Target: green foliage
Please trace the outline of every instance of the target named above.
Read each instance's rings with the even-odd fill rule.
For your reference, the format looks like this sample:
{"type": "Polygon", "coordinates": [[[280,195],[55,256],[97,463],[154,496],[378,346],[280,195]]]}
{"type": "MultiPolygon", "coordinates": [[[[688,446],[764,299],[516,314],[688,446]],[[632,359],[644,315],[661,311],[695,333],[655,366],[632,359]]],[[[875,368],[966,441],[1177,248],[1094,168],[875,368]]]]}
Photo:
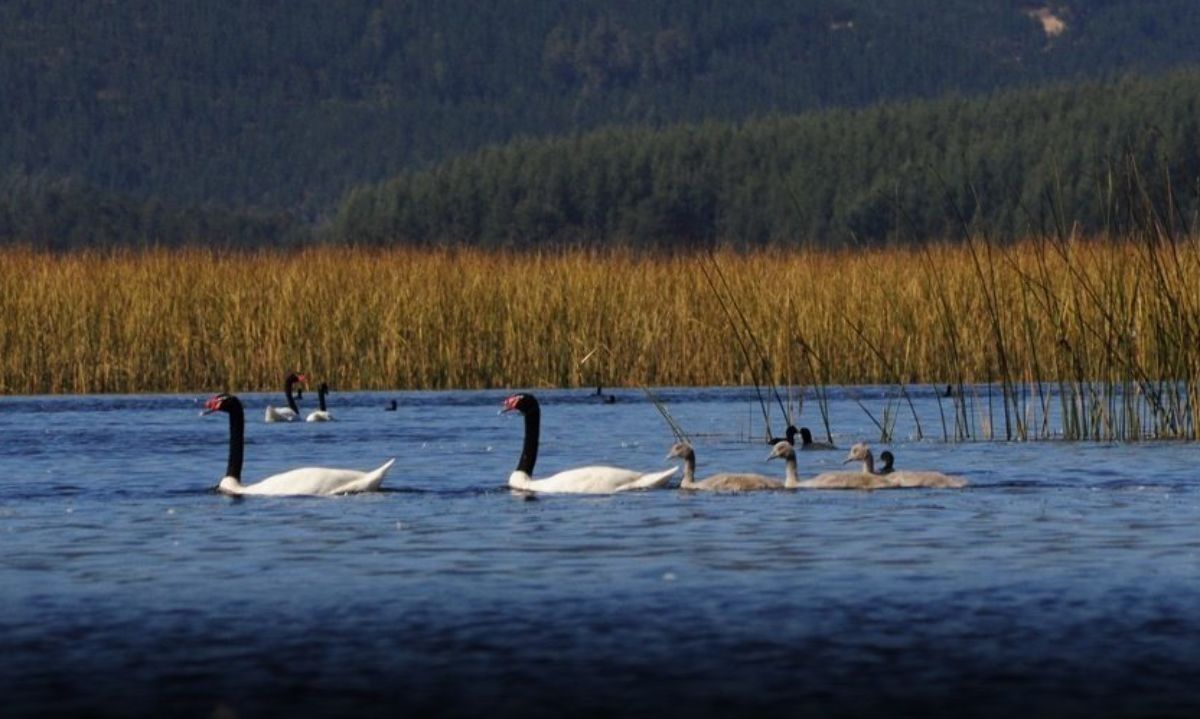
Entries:
{"type": "Polygon", "coordinates": [[[1157,210],[1167,221],[1187,223],[1197,212],[1200,72],[1186,71],[1155,79],[1131,78],[1115,83],[1010,92],[979,100],[949,99],[767,118],[738,124],[711,122],[663,129],[610,129],[563,139],[516,142],[401,175],[373,188],[358,188],[347,196],[328,231],[335,238],[359,242],[432,244],[470,242],[495,247],[563,243],[625,242],[640,246],[683,243],[746,245],[798,242],[821,245],[962,236],[980,231],[1008,236],[1059,231],[1076,222],[1085,230],[1120,232],[1133,221],[1127,188],[1135,184],[1153,198],[1172,198],[1157,210]]]}
{"type": "MultiPolygon", "coordinates": [[[[1052,38],[1030,14],[1031,3],[964,0],[638,0],[575,0],[571,2],[447,0],[307,0],[198,3],[185,0],[130,0],[80,3],[75,0],[3,0],[0,11],[0,169],[53,177],[75,177],[100,190],[173,204],[219,204],[295,211],[306,220],[320,219],[349,188],[513,138],[580,133],[606,126],[721,121],[945,95],[975,95],[999,88],[1159,71],[1200,60],[1200,6],[1193,0],[1053,4],[1068,29],[1052,38]]],[[[512,208],[522,222],[536,226],[558,221],[546,207],[512,208]]],[[[637,226],[647,228],[671,219],[648,207],[637,226]]],[[[874,214],[869,203],[844,211],[874,214]]],[[[705,201],[681,195],[680,204],[705,201]]]]}
{"type": "Polygon", "coordinates": [[[309,230],[284,213],[234,209],[213,205],[182,207],[169,206],[156,199],[141,201],[116,193],[99,191],[93,186],[73,178],[55,179],[13,171],[0,177],[0,241],[39,249],[66,250],[78,247],[115,247],[119,246],[164,247],[192,244],[235,246],[246,244],[255,246],[298,244],[308,239],[309,230]]]}

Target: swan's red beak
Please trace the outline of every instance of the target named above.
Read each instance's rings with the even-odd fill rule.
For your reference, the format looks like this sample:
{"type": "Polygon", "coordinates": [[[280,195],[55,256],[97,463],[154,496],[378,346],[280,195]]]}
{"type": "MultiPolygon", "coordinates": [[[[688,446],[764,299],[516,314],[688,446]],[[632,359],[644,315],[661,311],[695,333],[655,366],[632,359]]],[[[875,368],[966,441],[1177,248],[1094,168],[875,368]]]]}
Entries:
{"type": "Polygon", "coordinates": [[[505,400],[501,414],[518,410],[517,404],[520,400],[521,396],[520,394],[511,396],[505,400]]]}
{"type": "Polygon", "coordinates": [[[207,400],[203,414],[206,415],[220,410],[223,397],[218,395],[207,400]]]}

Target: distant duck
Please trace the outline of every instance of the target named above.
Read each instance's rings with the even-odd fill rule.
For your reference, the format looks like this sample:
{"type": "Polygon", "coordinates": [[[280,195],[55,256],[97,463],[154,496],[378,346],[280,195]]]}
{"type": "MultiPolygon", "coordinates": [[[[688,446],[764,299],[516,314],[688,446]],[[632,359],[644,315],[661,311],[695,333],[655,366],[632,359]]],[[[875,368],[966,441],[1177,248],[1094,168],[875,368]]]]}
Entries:
{"type": "Polygon", "coordinates": [[[323,382],[318,386],[318,399],[319,409],[312,412],[306,417],[306,422],[325,422],[333,419],[327,410],[326,403],[326,396],[329,391],[327,383],[323,382]]]}
{"type": "Polygon", "coordinates": [[[398,405],[397,400],[391,399],[388,405],[385,406],[384,411],[397,411],[398,405]]]}
{"type": "Polygon", "coordinates": [[[244,412],[242,404],[236,396],[222,393],[210,398],[205,405],[205,414],[224,412],[229,415],[230,439],[226,473],[217,487],[220,492],[236,496],[253,495],[287,496],[292,495],[335,495],[373,491],[378,489],[395,460],[391,459],[373,471],[365,472],[356,470],[312,467],[296,469],[271,476],[254,484],[242,485],[241,478],[244,450],[244,412]]]}
{"type": "Polygon", "coordinates": [[[275,408],[271,405],[266,406],[264,422],[291,422],[299,417],[299,409],[292,391],[297,382],[308,382],[304,374],[289,373],[285,379],[284,389],[286,400],[286,407],[275,408]]]}
{"type": "Polygon", "coordinates": [[[684,475],[679,489],[688,490],[724,492],[732,492],[785,489],[785,483],[762,475],[739,473],[722,473],[713,475],[701,480],[695,480],[694,476],[696,460],[693,447],[688,442],[678,442],[671,447],[666,459],[679,458],[684,460],[684,475]]]}
{"type": "Polygon", "coordinates": [[[677,471],[676,467],[656,472],[644,472],[607,466],[587,466],[564,471],[548,477],[534,480],[531,476],[536,462],[540,435],[540,406],[533,394],[519,393],[508,397],[503,406],[502,413],[517,411],[524,417],[524,443],[517,467],[510,475],[508,485],[515,489],[549,493],[572,493],[607,494],[631,490],[660,488],[666,486],[670,479],[677,471]]]}
{"type": "Polygon", "coordinates": [[[602,402],[606,404],[610,404],[615,403],[616,399],[615,395],[607,395],[602,392],[602,385],[597,385],[596,391],[593,396],[599,397],[602,402]]]}
{"type": "Polygon", "coordinates": [[[893,466],[894,462],[894,456],[892,452],[885,449],[880,455],[880,461],[883,465],[875,470],[877,474],[884,475],[890,474],[895,471],[893,466]]]}
{"type": "Polygon", "coordinates": [[[833,450],[838,448],[831,443],[825,442],[815,442],[810,431],[807,427],[801,427],[799,430],[802,440],[801,450],[833,450]]]}
{"type": "Polygon", "coordinates": [[[799,430],[793,425],[788,425],[785,431],[785,437],[770,437],[767,439],[767,443],[773,446],[782,441],[792,445],[795,445],[795,438],[799,430]]]}

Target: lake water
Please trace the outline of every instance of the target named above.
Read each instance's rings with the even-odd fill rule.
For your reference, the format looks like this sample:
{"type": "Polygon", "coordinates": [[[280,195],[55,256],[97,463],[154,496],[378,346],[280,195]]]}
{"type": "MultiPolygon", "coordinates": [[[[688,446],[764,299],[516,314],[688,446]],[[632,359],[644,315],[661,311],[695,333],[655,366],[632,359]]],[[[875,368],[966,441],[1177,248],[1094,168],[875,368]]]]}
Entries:
{"type": "MultiPolygon", "coordinates": [[[[248,415],[245,479],[310,464],[368,469],[395,455],[384,493],[347,497],[230,499],[211,491],[225,469],[227,417],[200,417],[203,395],[7,397],[0,406],[0,716],[235,717],[296,716],[708,716],[1197,717],[1200,706],[1200,453],[1193,443],[941,442],[935,391],[916,398],[928,439],[917,441],[911,417],[900,416],[892,448],[901,467],[936,469],[968,477],[968,489],[708,495],[665,490],[610,496],[521,497],[503,486],[521,451],[521,419],[496,415],[507,391],[331,394],[332,424],[264,424],[261,410],[274,395],[242,395],[248,415]]],[[[536,474],[599,461],[643,469],[661,468],[673,437],[651,402],[637,390],[615,390],[618,402],[602,405],[584,391],[542,391],[542,448],[536,474]]],[[[696,442],[700,473],[746,469],[781,476],[783,465],[768,462],[754,389],[664,389],[656,392],[696,442]]],[[[885,401],[882,388],[834,391],[829,412],[838,446],[879,437],[859,402],[878,416],[885,401]]],[[[844,452],[805,452],[800,457],[801,476],[838,467],[844,452]]],[[[809,400],[798,424],[821,428],[817,405],[809,400]]]]}

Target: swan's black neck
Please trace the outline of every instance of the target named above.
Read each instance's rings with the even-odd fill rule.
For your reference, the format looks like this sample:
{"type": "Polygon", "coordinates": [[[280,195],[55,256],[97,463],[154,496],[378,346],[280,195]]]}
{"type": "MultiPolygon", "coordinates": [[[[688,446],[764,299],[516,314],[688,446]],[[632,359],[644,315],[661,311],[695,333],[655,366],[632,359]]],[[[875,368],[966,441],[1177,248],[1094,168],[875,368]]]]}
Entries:
{"type": "Polygon", "coordinates": [[[243,406],[235,396],[226,399],[222,408],[229,414],[230,437],[227,467],[225,476],[232,477],[240,482],[243,462],[244,442],[244,417],[243,406]]]}
{"type": "Polygon", "coordinates": [[[537,457],[539,443],[540,425],[540,408],[534,400],[533,405],[522,412],[525,422],[523,449],[516,470],[532,476],[537,457]]]}
{"type": "Polygon", "coordinates": [[[322,384],[319,388],[318,393],[319,410],[324,412],[326,409],[326,396],[328,389],[326,385],[322,384]]]}
{"type": "Polygon", "coordinates": [[[289,376],[285,382],[285,393],[288,407],[298,414],[299,410],[293,395],[293,386],[297,380],[293,377],[289,376]]]}

